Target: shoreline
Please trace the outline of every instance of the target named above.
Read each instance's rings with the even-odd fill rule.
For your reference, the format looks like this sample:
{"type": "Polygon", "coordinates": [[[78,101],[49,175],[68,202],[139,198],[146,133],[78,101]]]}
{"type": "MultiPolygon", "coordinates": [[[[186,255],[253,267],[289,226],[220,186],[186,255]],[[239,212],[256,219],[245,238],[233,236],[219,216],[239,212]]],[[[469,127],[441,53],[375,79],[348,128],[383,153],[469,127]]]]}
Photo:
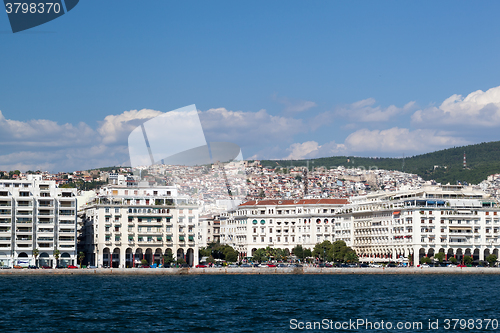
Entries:
{"type": "Polygon", "coordinates": [[[473,274],[500,274],[500,268],[474,267],[456,268],[442,267],[422,268],[409,267],[411,268],[318,268],[314,267],[292,268],[260,268],[255,267],[251,268],[126,268],[116,268],[78,269],[0,269],[0,276],[6,276],[61,275],[120,275],[124,276],[131,275],[192,275],[196,276],[201,275],[319,275],[344,275],[348,274],[359,275],[416,275],[473,274]]]}

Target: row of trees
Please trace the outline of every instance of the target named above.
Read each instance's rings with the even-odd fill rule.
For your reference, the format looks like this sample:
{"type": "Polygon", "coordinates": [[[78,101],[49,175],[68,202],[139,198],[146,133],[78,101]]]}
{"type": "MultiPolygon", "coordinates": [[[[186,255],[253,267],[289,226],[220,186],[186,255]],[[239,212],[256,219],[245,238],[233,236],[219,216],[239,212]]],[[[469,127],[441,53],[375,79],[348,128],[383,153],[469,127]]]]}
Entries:
{"type": "MultiPolygon", "coordinates": [[[[485,258],[485,260],[490,265],[488,266],[493,267],[497,261],[497,256],[493,254],[491,254],[485,258]]],[[[441,265],[444,261],[445,255],[443,252],[439,252],[434,255],[434,259],[438,261],[441,265]]],[[[463,257],[463,264],[468,265],[472,265],[473,261],[473,257],[467,255],[463,257]]],[[[432,262],[431,258],[426,257],[422,257],[420,260],[421,265],[422,264],[431,264],[432,262]]],[[[457,264],[458,260],[454,257],[450,257],[448,261],[453,264],[457,264]]]]}
{"type": "MultiPolygon", "coordinates": [[[[320,243],[316,244],[313,250],[298,245],[292,249],[292,254],[300,260],[304,262],[308,258],[317,258],[322,261],[355,263],[359,261],[357,254],[352,248],[348,247],[344,241],[336,241],[333,243],[327,240],[320,243]]],[[[271,260],[283,261],[287,261],[291,255],[288,249],[283,249],[266,247],[258,249],[253,254],[252,259],[259,262],[271,260]]]]}
{"type": "Polygon", "coordinates": [[[218,260],[224,260],[227,262],[234,262],[238,261],[238,253],[235,249],[228,245],[223,245],[219,243],[212,242],[206,247],[199,249],[199,256],[200,258],[204,257],[208,257],[207,262],[210,263],[214,263],[218,260]]]}

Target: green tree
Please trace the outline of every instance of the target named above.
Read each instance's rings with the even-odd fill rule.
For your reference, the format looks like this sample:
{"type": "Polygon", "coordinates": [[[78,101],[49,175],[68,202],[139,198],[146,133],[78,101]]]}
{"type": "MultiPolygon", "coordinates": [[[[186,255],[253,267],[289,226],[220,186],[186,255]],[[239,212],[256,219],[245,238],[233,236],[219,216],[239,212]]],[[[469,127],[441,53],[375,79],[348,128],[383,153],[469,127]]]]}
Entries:
{"type": "Polygon", "coordinates": [[[312,252],[313,256],[317,258],[319,258],[323,261],[332,261],[334,257],[333,252],[333,245],[330,241],[326,240],[321,243],[317,243],[314,248],[312,252]]]}
{"type": "Polygon", "coordinates": [[[266,257],[266,253],[265,249],[261,248],[258,248],[254,253],[252,257],[252,260],[255,261],[259,262],[259,263],[263,261],[267,261],[268,259],[267,255],[266,257]]]}
{"type": "Polygon", "coordinates": [[[199,256],[200,258],[205,257],[209,257],[211,254],[212,249],[208,246],[206,247],[200,248],[199,251],[199,256]]]}
{"type": "Polygon", "coordinates": [[[444,257],[445,259],[445,254],[443,252],[439,252],[435,254],[434,257],[436,259],[440,262],[438,263],[443,263],[444,257]]]}
{"type": "Polygon", "coordinates": [[[78,260],[80,264],[80,268],[81,268],[83,260],[85,259],[85,253],[81,251],[80,251],[78,255],[78,260]]]}
{"type": "Polygon", "coordinates": [[[311,249],[306,249],[308,248],[304,249],[304,259],[307,259],[308,257],[312,257],[312,253],[311,249]]]}
{"type": "Polygon", "coordinates": [[[467,255],[463,257],[464,264],[467,265],[471,265],[473,261],[473,258],[470,256],[467,255]]]}
{"type": "Polygon", "coordinates": [[[186,264],[186,262],[184,258],[180,257],[179,257],[176,262],[179,266],[180,265],[186,264]]]}
{"type": "Polygon", "coordinates": [[[141,265],[148,265],[149,264],[147,260],[146,259],[142,259],[141,261],[141,265]]]}
{"type": "Polygon", "coordinates": [[[59,262],[58,261],[60,256],[60,252],[57,248],[53,251],[53,255],[56,261],[56,267],[59,266],[59,262]]]}
{"type": "Polygon", "coordinates": [[[420,264],[429,264],[431,263],[431,259],[427,257],[423,257],[421,258],[420,259],[420,264]]]}
{"type": "Polygon", "coordinates": [[[345,255],[347,251],[347,246],[345,242],[341,240],[337,241],[336,240],[333,244],[333,260],[336,261],[340,262],[344,260],[345,255]]]}
{"type": "Polygon", "coordinates": [[[497,260],[498,259],[496,255],[492,254],[490,254],[490,255],[486,257],[486,261],[487,261],[490,267],[492,267],[496,264],[497,260]]]}
{"type": "Polygon", "coordinates": [[[33,249],[32,253],[35,258],[35,266],[38,266],[37,261],[37,259],[39,255],[39,251],[36,247],[35,249],[33,249]]]}
{"type": "Polygon", "coordinates": [[[299,260],[303,260],[305,258],[304,254],[304,250],[302,246],[300,245],[298,245],[292,249],[293,256],[294,254],[299,260]]]}
{"type": "Polygon", "coordinates": [[[456,264],[457,263],[457,259],[455,257],[451,257],[449,260],[452,264],[456,264]]]}
{"type": "Polygon", "coordinates": [[[167,252],[163,257],[163,263],[164,265],[168,265],[172,264],[175,260],[173,256],[172,252],[167,252]]]}
{"type": "Polygon", "coordinates": [[[355,251],[351,250],[349,251],[347,251],[344,257],[344,261],[348,263],[355,263],[359,261],[359,259],[355,251]]]}
{"type": "Polygon", "coordinates": [[[213,256],[210,255],[207,259],[207,261],[206,259],[207,263],[210,263],[215,264],[216,262],[213,256]]]}

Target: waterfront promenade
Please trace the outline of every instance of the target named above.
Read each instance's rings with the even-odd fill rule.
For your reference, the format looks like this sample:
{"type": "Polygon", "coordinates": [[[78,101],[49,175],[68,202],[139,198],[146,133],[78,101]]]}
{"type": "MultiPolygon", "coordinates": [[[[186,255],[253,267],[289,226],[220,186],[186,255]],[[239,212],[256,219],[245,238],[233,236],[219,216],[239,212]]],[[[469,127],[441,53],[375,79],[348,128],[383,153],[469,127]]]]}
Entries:
{"type": "Polygon", "coordinates": [[[38,275],[213,275],[230,274],[241,275],[291,274],[295,275],[300,274],[312,275],[316,274],[330,275],[360,274],[363,275],[395,275],[399,274],[406,275],[460,274],[500,274],[500,268],[472,267],[458,268],[442,267],[420,268],[411,267],[405,268],[326,268],[308,267],[298,268],[294,267],[278,268],[264,268],[258,267],[246,268],[226,268],[221,268],[145,268],[119,269],[121,268],[75,269],[5,269],[0,270],[0,276],[19,275],[25,275],[29,276],[38,275]]]}

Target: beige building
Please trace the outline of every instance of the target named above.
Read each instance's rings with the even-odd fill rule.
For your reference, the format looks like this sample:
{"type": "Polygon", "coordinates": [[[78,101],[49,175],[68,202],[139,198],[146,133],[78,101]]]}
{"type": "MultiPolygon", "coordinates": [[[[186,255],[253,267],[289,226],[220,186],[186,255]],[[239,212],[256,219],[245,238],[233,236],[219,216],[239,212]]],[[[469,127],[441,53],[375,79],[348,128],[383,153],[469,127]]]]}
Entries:
{"type": "Polygon", "coordinates": [[[196,265],[198,261],[198,243],[197,239],[198,211],[198,205],[189,199],[178,196],[176,187],[168,186],[139,187],[111,186],[102,189],[93,202],[86,206],[81,213],[81,246],[86,254],[86,262],[91,265],[96,265],[100,267],[137,267],[144,258],[150,265],[159,265],[163,263],[163,256],[171,252],[175,258],[184,258],[189,265],[196,265]]]}

